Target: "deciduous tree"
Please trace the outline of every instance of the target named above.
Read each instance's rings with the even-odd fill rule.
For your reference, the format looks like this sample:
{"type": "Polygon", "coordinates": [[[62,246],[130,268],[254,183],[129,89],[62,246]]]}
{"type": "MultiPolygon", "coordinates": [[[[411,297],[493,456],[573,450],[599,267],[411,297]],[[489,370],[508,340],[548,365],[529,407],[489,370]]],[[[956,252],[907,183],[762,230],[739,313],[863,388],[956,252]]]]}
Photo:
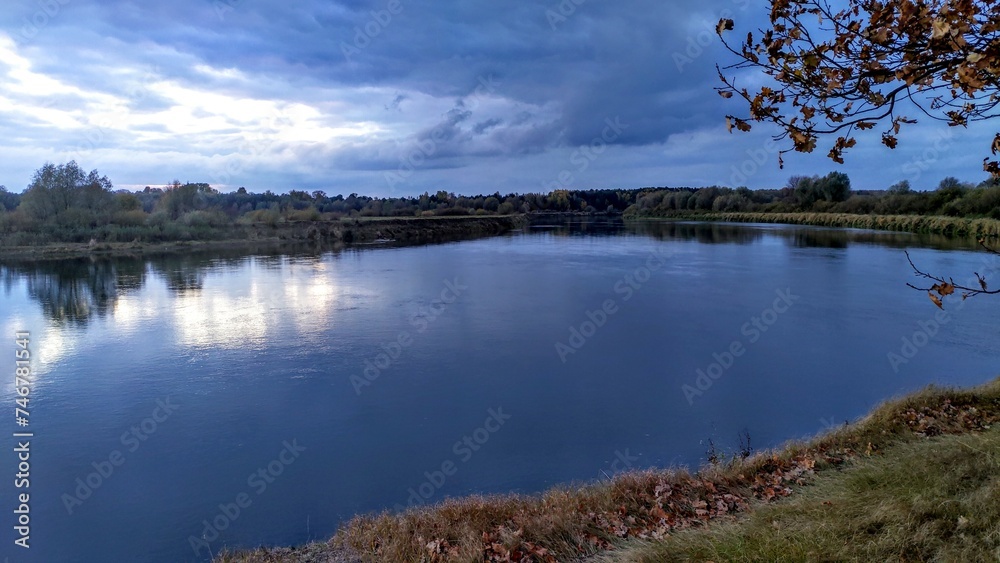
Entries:
{"type": "Polygon", "coordinates": [[[37,220],[44,221],[54,218],[74,208],[86,210],[96,214],[106,212],[112,199],[112,183],[107,177],[99,174],[97,170],[86,173],[73,161],[66,164],[58,165],[47,163],[35,172],[31,184],[21,198],[21,204],[27,213],[37,220]]]}
{"type": "MultiPolygon", "coordinates": [[[[882,144],[895,149],[902,128],[922,117],[944,121],[950,126],[963,127],[972,122],[990,119],[998,115],[1000,76],[1000,2],[987,0],[849,0],[834,7],[825,0],[772,0],[768,28],[748,33],[738,46],[727,41],[727,32],[735,29],[735,21],[723,18],[716,28],[727,48],[741,60],[718,71],[724,85],[716,89],[724,98],[739,97],[749,106],[744,116],[727,115],[728,127],[748,132],[751,121],[775,123],[783,130],[775,139],[790,141],[791,146],[781,151],[813,152],[822,136],[832,138],[828,157],[841,164],[846,150],[855,146],[857,132],[880,127],[882,144]],[[766,85],[748,87],[738,83],[740,69],[759,69],[771,79],[766,85]]],[[[1000,150],[1000,133],[991,140],[984,140],[984,170],[1000,176],[1000,162],[993,158],[1000,150]]]]}

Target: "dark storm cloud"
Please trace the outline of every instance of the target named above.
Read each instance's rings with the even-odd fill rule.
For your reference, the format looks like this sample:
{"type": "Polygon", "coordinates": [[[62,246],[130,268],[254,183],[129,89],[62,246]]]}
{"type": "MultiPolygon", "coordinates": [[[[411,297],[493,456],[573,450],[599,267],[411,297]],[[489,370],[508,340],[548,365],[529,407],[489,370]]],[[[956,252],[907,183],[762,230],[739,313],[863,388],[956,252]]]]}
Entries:
{"type": "MultiPolygon", "coordinates": [[[[617,116],[632,126],[619,142],[635,145],[662,142],[672,133],[719,119],[707,101],[712,75],[712,44],[680,73],[673,57],[688,48],[688,40],[704,30],[691,26],[700,19],[710,23],[723,9],[738,13],[746,4],[720,2],[715,10],[699,2],[636,1],[613,3],[585,1],[497,3],[485,2],[433,2],[422,0],[331,2],[296,2],[265,0],[180,0],[166,4],[115,0],[97,3],[77,1],[67,4],[37,36],[36,43],[92,45],[113,57],[127,55],[167,75],[220,90],[295,96],[287,84],[392,86],[440,97],[463,97],[473,93],[479,77],[493,75],[500,84],[497,95],[534,105],[556,102],[562,113],[555,125],[543,124],[555,143],[583,144],[598,134],[605,118],[617,116]],[[259,76],[281,77],[271,89],[267,84],[240,84],[205,76],[194,68],[198,60],[215,68],[234,68],[259,76]]],[[[81,54],[51,61],[42,68],[48,72],[71,72],[93,63],[84,47],[81,54]]],[[[396,108],[405,95],[389,103],[396,108]]]]}
{"type": "MultiPolygon", "coordinates": [[[[61,91],[23,92],[38,80],[26,79],[21,91],[3,94],[19,108],[29,104],[66,110],[61,121],[45,114],[10,110],[0,124],[4,136],[26,140],[14,149],[25,157],[70,151],[95,129],[93,114],[111,97],[129,126],[104,134],[88,154],[103,154],[135,176],[146,166],[156,177],[172,175],[165,167],[181,165],[207,178],[217,177],[226,160],[240,162],[241,184],[250,176],[273,188],[293,179],[306,187],[332,188],[342,182],[376,190],[385,187],[383,174],[412,169],[399,190],[488,176],[533,190],[568,168],[581,183],[615,183],[616,166],[623,180],[649,185],[677,182],[694,184],[741,178],[729,164],[743,165],[760,151],[767,128],[755,128],[753,136],[726,135],[722,116],[741,109],[712,92],[718,81],[714,64],[728,60],[713,30],[719,17],[733,17],[741,30],[755,28],[768,14],[767,2],[746,0],[626,0],[614,3],[585,0],[511,2],[403,0],[177,0],[169,3],[116,0],[36,0],[11,2],[0,15],[0,27],[35,72],[70,86],[61,91]],[[573,169],[572,152],[584,145],[610,148],[585,171],[573,169]],[[288,115],[288,127],[270,127],[275,115],[288,115]],[[231,110],[244,100],[262,102],[242,109],[231,110]],[[75,128],[62,123],[71,117],[79,122],[75,128]],[[252,141],[263,132],[274,139],[252,141]]],[[[791,171],[777,171],[770,151],[766,170],[747,176],[747,184],[770,185],[791,171]]],[[[790,165],[831,164],[815,156],[791,155],[790,165]]],[[[27,175],[20,156],[4,169],[27,175]]],[[[0,59],[0,73],[14,73],[13,61],[0,59]]]]}

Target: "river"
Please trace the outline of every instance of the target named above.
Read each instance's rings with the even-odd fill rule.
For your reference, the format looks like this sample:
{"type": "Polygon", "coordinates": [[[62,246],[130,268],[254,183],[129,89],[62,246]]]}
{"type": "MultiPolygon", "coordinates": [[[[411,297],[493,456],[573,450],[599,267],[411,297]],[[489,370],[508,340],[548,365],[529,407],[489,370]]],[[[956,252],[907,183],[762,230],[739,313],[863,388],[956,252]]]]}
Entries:
{"type": "Polygon", "coordinates": [[[966,282],[998,268],[1000,261],[966,243],[905,234],[795,226],[651,222],[631,224],[579,223],[534,227],[499,237],[425,246],[364,246],[326,252],[306,249],[278,254],[214,253],[146,259],[86,259],[2,264],[0,314],[9,374],[15,370],[16,332],[27,331],[31,373],[27,427],[15,424],[17,390],[13,376],[5,377],[0,397],[7,430],[2,457],[5,548],[12,561],[205,561],[225,547],[298,544],[327,537],[354,515],[475,493],[537,492],[557,484],[605,479],[624,469],[704,464],[709,448],[730,456],[747,440],[757,450],[853,421],[883,400],[932,384],[974,385],[997,376],[997,298],[946,299],[944,317],[924,294],[904,286],[914,278],[903,249],[923,268],[966,282]],[[29,494],[30,550],[15,546],[18,493],[29,494]],[[15,488],[19,448],[30,450],[30,488],[15,488]]]}

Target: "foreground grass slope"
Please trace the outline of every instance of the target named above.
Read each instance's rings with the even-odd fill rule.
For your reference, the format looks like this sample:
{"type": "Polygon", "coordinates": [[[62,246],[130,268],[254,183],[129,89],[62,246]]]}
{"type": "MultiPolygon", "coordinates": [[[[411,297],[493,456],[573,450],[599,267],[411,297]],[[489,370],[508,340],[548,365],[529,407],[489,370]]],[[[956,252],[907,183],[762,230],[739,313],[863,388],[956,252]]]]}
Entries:
{"type": "Polygon", "coordinates": [[[738,521],[678,532],[659,541],[626,544],[607,555],[593,559],[593,563],[695,561],[1000,561],[1000,428],[995,427],[981,434],[953,435],[896,445],[880,455],[851,463],[842,470],[823,475],[785,501],[759,507],[738,521]]]}
{"type": "Polygon", "coordinates": [[[617,476],[613,481],[574,488],[558,488],[537,496],[498,496],[457,499],[399,514],[357,516],[327,542],[296,548],[262,549],[219,555],[220,562],[324,561],[570,561],[598,557],[595,561],[728,560],[927,560],[997,560],[1000,476],[996,463],[1000,452],[1000,435],[993,427],[1000,419],[1000,383],[999,379],[971,390],[931,388],[881,406],[859,422],[813,440],[721,466],[708,467],[694,475],[678,470],[647,471],[617,476]]]}

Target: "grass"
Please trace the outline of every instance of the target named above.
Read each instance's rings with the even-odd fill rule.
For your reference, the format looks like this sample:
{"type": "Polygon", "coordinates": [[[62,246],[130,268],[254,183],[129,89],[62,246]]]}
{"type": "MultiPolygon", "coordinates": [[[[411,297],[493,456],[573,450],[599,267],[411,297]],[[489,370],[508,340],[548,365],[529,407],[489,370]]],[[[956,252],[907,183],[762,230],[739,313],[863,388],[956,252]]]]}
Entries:
{"type": "Polygon", "coordinates": [[[836,213],[806,212],[781,213],[735,212],[681,212],[668,218],[696,220],[712,220],[734,222],[801,224],[821,226],[939,234],[960,237],[1000,237],[1000,220],[985,218],[970,218],[939,216],[899,215],[871,215],[836,213]]]}
{"type": "Polygon", "coordinates": [[[1000,384],[1000,379],[970,390],[931,388],[882,405],[861,421],[805,443],[791,443],[780,450],[705,468],[694,474],[674,469],[628,473],[607,482],[557,488],[536,496],[511,495],[452,499],[433,506],[415,508],[401,514],[385,513],[354,517],[327,542],[291,550],[266,548],[220,555],[219,562],[310,561],[318,553],[370,561],[568,561],[597,556],[596,561],[729,560],[995,560],[1000,534],[999,474],[1000,434],[990,427],[1000,420],[1000,384]]]}
{"type": "Polygon", "coordinates": [[[894,446],[882,455],[864,459],[821,478],[786,501],[760,507],[738,521],[678,532],[660,541],[623,546],[594,562],[736,561],[1000,561],[1000,426],[981,434],[945,436],[894,446]]]}

